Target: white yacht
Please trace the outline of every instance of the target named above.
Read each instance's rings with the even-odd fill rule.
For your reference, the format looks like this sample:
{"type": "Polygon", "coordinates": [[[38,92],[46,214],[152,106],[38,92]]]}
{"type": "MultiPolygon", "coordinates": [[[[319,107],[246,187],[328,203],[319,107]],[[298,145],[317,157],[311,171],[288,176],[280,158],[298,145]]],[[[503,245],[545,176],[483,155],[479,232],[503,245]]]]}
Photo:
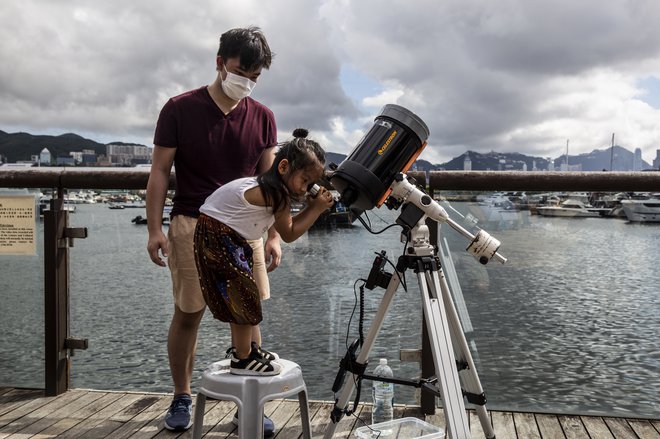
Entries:
{"type": "Polygon", "coordinates": [[[557,205],[547,206],[538,206],[536,209],[538,214],[544,216],[571,217],[599,217],[603,216],[611,210],[607,208],[596,208],[579,200],[569,199],[557,205]]]}
{"type": "Polygon", "coordinates": [[[621,200],[622,209],[630,222],[656,222],[660,223],[660,194],[654,194],[653,196],[647,199],[627,199],[621,200]]]}

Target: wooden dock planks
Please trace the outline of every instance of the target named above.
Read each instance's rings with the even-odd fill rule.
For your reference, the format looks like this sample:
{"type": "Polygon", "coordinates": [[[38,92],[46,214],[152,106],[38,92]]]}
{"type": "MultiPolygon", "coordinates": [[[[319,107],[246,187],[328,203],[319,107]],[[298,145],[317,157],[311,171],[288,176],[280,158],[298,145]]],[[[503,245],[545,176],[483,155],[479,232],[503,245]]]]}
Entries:
{"type": "MultiPolygon", "coordinates": [[[[190,438],[192,432],[174,433],[163,428],[163,418],[171,400],[171,395],[165,394],[87,390],[71,390],[56,397],[44,397],[41,390],[14,389],[2,387],[0,391],[0,439],[28,438],[32,439],[59,438],[93,439],[190,438]]],[[[508,439],[660,439],[660,421],[590,416],[560,415],[492,411],[490,417],[497,437],[508,439]]],[[[203,428],[203,438],[237,439],[237,429],[232,422],[236,407],[232,402],[207,400],[203,428]]],[[[298,400],[274,400],[266,403],[265,412],[277,425],[275,439],[300,439],[302,432],[298,400]]],[[[344,416],[336,427],[334,437],[338,439],[354,438],[356,429],[371,421],[371,405],[361,403],[351,416],[344,416]]],[[[328,425],[333,405],[328,402],[312,401],[308,404],[313,438],[321,438],[328,425]]],[[[438,426],[445,428],[443,412],[439,409],[435,415],[424,417],[417,406],[396,405],[394,418],[416,417],[438,426]]],[[[482,426],[475,412],[469,411],[471,438],[484,438],[482,426]]]]}

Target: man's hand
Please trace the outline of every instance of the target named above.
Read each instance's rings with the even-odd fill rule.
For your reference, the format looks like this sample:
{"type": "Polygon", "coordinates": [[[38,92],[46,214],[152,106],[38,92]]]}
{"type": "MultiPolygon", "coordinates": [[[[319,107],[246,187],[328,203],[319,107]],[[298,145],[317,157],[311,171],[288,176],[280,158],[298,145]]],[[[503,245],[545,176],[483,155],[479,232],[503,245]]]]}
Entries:
{"type": "Polygon", "coordinates": [[[164,233],[160,230],[149,234],[149,238],[147,248],[150,257],[153,262],[157,265],[164,267],[166,266],[166,262],[160,257],[161,252],[163,257],[168,257],[168,242],[167,238],[164,233]]]}

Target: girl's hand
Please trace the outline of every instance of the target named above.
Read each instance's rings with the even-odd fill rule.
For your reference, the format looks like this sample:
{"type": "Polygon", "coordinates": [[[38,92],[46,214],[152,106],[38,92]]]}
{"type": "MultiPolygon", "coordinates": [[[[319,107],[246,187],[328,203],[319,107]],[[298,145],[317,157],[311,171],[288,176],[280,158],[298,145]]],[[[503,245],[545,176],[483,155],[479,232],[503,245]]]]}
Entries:
{"type": "Polygon", "coordinates": [[[330,208],[334,205],[334,200],[331,192],[324,187],[321,187],[315,197],[307,196],[307,202],[310,207],[317,210],[323,211],[330,208]]]}

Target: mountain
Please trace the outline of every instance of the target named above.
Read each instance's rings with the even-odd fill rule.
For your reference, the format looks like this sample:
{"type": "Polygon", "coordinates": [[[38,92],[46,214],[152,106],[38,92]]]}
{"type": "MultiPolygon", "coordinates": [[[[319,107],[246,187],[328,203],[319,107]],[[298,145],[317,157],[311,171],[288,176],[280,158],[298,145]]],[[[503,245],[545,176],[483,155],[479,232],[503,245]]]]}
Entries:
{"type": "Polygon", "coordinates": [[[325,156],[326,160],[326,165],[333,163],[337,165],[339,165],[347,156],[348,155],[330,152],[326,152],[325,156]]]}
{"type": "Polygon", "coordinates": [[[106,149],[105,145],[72,133],[67,133],[59,136],[43,135],[33,135],[26,133],[7,133],[0,130],[0,156],[4,156],[9,163],[20,161],[29,161],[33,155],[39,155],[43,148],[47,147],[53,157],[64,156],[68,156],[70,151],[82,151],[83,149],[94,150],[97,155],[106,153],[106,149]]]}
{"type": "MultiPolygon", "coordinates": [[[[70,133],[57,136],[43,135],[34,135],[26,133],[7,133],[0,130],[0,156],[4,157],[7,162],[29,161],[33,155],[38,155],[46,146],[50,151],[53,157],[68,156],[70,151],[94,150],[97,155],[106,154],[106,145],[82,137],[76,134],[70,133]]],[[[466,156],[470,158],[472,170],[531,170],[535,167],[540,170],[548,170],[548,158],[530,156],[518,153],[500,153],[493,151],[486,153],[467,151],[467,152],[447,162],[439,164],[433,164],[425,160],[417,160],[410,169],[420,171],[449,170],[463,170],[466,156]]],[[[634,169],[635,153],[615,144],[614,148],[608,148],[574,156],[568,155],[569,169],[580,164],[582,171],[595,171],[608,170],[612,167],[616,171],[629,171],[634,169]]],[[[326,152],[326,163],[340,164],[347,156],[338,153],[326,152]]],[[[554,159],[554,167],[559,169],[561,164],[565,163],[566,155],[560,155],[554,159]]],[[[651,165],[642,160],[641,165],[642,170],[651,169],[651,165]]],[[[112,142],[111,144],[124,145],[124,142],[112,142]]]]}
{"type": "MultiPolygon", "coordinates": [[[[518,153],[500,153],[492,151],[484,154],[472,151],[467,152],[449,161],[425,170],[463,170],[466,156],[470,157],[472,170],[521,170],[525,168],[531,171],[535,165],[538,170],[548,170],[549,162],[547,158],[530,156],[518,153]]],[[[604,170],[625,171],[630,171],[634,169],[634,153],[616,144],[613,148],[608,148],[574,156],[568,155],[569,170],[580,165],[582,171],[600,171],[604,170]]],[[[553,159],[554,167],[558,170],[566,161],[566,153],[553,159]]],[[[651,165],[641,160],[641,170],[652,169],[651,165]]]]}
{"type": "MultiPolygon", "coordinates": [[[[581,164],[583,171],[600,171],[604,170],[623,171],[633,170],[635,160],[634,153],[618,145],[614,145],[614,147],[601,150],[594,150],[590,153],[586,153],[575,156],[568,155],[568,165],[581,164]]],[[[566,159],[565,153],[554,160],[557,167],[559,163],[564,163],[566,159]]],[[[641,166],[641,170],[651,169],[652,165],[642,160],[641,166]]]]}
{"type": "Polygon", "coordinates": [[[535,165],[537,169],[548,170],[548,162],[545,158],[529,156],[518,153],[500,153],[493,151],[484,154],[473,151],[467,151],[466,153],[447,162],[436,166],[436,169],[455,170],[463,170],[466,156],[470,157],[472,170],[521,170],[525,168],[531,171],[535,165]]]}
{"type": "MultiPolygon", "coordinates": [[[[410,169],[418,171],[455,170],[463,170],[466,156],[470,158],[472,170],[521,170],[525,169],[531,171],[535,167],[539,170],[549,170],[549,158],[531,156],[519,153],[501,153],[493,151],[486,153],[471,151],[467,152],[447,162],[439,164],[433,164],[425,160],[416,160],[410,169]]],[[[569,154],[568,159],[569,169],[574,169],[580,165],[582,171],[594,171],[611,170],[610,161],[614,171],[629,171],[634,169],[634,153],[621,146],[615,145],[613,149],[593,150],[592,152],[573,156],[569,154]]],[[[347,155],[326,152],[326,162],[339,164],[347,155]]],[[[565,154],[552,159],[555,168],[559,169],[566,159],[565,154]]],[[[652,169],[649,163],[642,161],[641,170],[652,169]]]]}

